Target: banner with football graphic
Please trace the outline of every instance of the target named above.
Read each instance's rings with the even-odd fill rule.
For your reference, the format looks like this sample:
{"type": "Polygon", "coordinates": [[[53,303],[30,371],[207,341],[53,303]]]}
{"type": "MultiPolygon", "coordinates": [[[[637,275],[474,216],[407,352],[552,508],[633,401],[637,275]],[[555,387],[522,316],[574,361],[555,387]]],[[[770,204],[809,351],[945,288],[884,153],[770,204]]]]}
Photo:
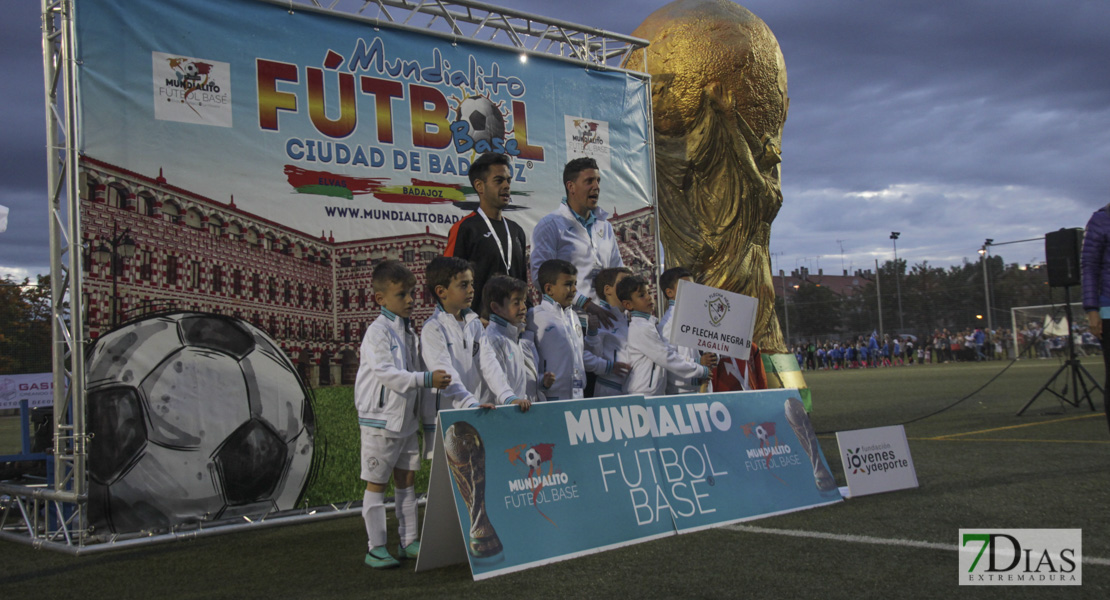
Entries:
{"type": "Polygon", "coordinates": [[[509,155],[513,162],[511,215],[529,234],[540,217],[557,207],[563,196],[562,169],[567,160],[580,156],[596,157],[603,170],[602,206],[609,212],[625,213],[652,205],[648,101],[649,85],[642,76],[593,69],[534,55],[522,62],[519,51],[391,27],[386,19],[344,17],[304,7],[260,0],[163,0],[156,2],[85,0],[77,4],[82,155],[133,173],[161,177],[194,194],[225,201],[233,197],[236,208],[315,235],[327,230],[338,242],[426,231],[443,234],[478,204],[465,174],[475,156],[490,151],[509,155]]]}
{"type": "Polygon", "coordinates": [[[441,445],[436,447],[427,511],[428,522],[446,523],[438,516],[447,509],[446,488],[436,488],[437,469],[449,471],[462,542],[450,542],[425,524],[422,554],[463,557],[435,546],[450,543],[462,544],[476,580],[647,540],[841,501],[841,497],[795,389],[646,398],[635,396],[534,404],[527,414],[514,409],[447,411],[440,412],[441,445]]]}
{"type": "Polygon", "coordinates": [[[358,429],[352,401],[337,386],[352,386],[358,372],[360,339],[379,312],[370,280],[374,266],[388,259],[402,260],[417,280],[412,318],[417,329],[435,308],[435,298],[424,290],[426,265],[445,251],[450,228],[479,206],[467,176],[470,163],[485,151],[503,154],[511,159],[511,202],[505,213],[530,236],[538,220],[558,207],[565,193],[561,174],[568,159],[596,158],[603,175],[600,207],[611,213],[626,265],[650,274],[656,262],[648,76],[576,63],[503,43],[506,33],[491,42],[453,37],[440,20],[407,27],[371,4],[353,16],[301,3],[262,0],[82,0],[74,4],[77,93],[78,198],[82,241],[81,315],[90,339],[131,340],[128,332],[182,311],[236,322],[261,333],[293,374],[287,391],[276,390],[250,369],[242,369],[242,393],[209,394],[207,385],[225,376],[216,363],[243,357],[217,343],[206,352],[178,354],[175,344],[140,370],[120,371],[118,385],[139,391],[126,396],[90,395],[89,408],[150,429],[157,423],[187,421],[193,438],[221,430],[227,423],[208,424],[203,416],[225,411],[249,415],[249,434],[288,443],[287,426],[258,416],[261,406],[303,396],[305,388],[314,388],[296,421],[305,425],[299,444],[316,448],[311,465],[279,451],[264,457],[258,444],[204,452],[137,429],[131,443],[113,461],[94,456],[89,463],[108,491],[90,500],[114,532],[160,531],[240,514],[253,518],[296,508],[337,505],[362,498],[358,464],[358,429]],[[246,465],[274,460],[274,475],[297,484],[296,491],[269,484],[239,497],[227,496],[225,477],[208,476],[233,458],[246,465]],[[134,507],[163,504],[166,493],[153,481],[205,486],[205,495],[220,499],[220,511],[180,501],[146,513],[134,507]],[[189,374],[162,390],[163,362],[189,374]],[[141,439],[175,452],[141,452],[141,439]],[[125,478],[139,464],[150,476],[125,478]]]}

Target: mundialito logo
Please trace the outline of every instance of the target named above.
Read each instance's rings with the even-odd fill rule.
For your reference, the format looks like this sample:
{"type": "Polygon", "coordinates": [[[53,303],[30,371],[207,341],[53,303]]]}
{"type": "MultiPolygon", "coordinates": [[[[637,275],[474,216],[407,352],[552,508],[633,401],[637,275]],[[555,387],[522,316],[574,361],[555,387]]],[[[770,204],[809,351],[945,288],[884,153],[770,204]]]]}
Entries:
{"type": "Polygon", "coordinates": [[[1082,529],[959,529],[959,585],[1082,585],[1082,529]]]}
{"type": "Polygon", "coordinates": [[[558,525],[540,509],[540,505],[575,499],[579,497],[577,483],[569,478],[568,474],[554,466],[554,452],[555,444],[549,443],[528,444],[524,443],[509,448],[504,451],[510,464],[517,465],[521,470],[522,476],[507,481],[509,494],[504,497],[506,510],[528,507],[533,507],[537,513],[552,524],[558,525]],[[526,475],[522,473],[525,466],[528,470],[526,475]],[[545,463],[547,467],[547,474],[543,473],[545,463]]]}
{"type": "Polygon", "coordinates": [[[611,162],[611,147],[608,122],[573,116],[564,115],[565,133],[568,158],[590,157],[596,160],[600,169],[604,171],[610,168],[611,162]]]}
{"type": "Polygon", "coordinates": [[[152,51],[154,115],[156,119],[196,124],[232,127],[232,110],[229,63],[152,51]]]}

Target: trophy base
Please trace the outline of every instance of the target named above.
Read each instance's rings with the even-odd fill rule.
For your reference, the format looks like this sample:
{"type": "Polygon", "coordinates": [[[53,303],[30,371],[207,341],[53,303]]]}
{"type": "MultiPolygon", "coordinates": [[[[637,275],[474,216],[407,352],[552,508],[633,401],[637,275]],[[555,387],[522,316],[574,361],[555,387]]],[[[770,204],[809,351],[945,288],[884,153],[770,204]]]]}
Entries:
{"type": "Polygon", "coordinates": [[[471,562],[475,564],[488,565],[499,563],[504,560],[503,548],[498,538],[471,538],[468,547],[471,562]]]}

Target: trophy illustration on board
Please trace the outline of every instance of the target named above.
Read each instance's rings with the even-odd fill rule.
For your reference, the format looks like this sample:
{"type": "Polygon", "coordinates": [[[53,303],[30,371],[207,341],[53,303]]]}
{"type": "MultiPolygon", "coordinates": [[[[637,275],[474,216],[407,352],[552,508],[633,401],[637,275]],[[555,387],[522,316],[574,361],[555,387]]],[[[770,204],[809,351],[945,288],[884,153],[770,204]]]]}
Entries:
{"type": "Polygon", "coordinates": [[[836,489],[836,480],[821,457],[815,431],[801,400],[794,398],[788,398],[784,404],[785,414],[788,422],[802,444],[803,448],[810,460],[817,488],[822,492],[836,489]]]}
{"type": "Polygon", "coordinates": [[[451,473],[468,509],[471,522],[468,547],[472,556],[479,558],[490,557],[502,552],[503,546],[488,517],[485,504],[485,463],[484,444],[477,430],[467,422],[457,422],[450,426],[444,434],[445,452],[451,473]]]}

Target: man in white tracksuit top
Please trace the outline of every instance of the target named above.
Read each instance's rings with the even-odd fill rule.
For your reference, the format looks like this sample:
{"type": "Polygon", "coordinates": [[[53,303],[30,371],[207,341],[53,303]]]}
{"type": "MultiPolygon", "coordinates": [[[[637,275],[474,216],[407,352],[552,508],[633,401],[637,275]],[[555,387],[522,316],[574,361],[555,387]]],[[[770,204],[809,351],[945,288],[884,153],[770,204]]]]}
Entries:
{"type": "Polygon", "coordinates": [[[593,279],[601,269],[624,266],[612,226],[607,220],[609,214],[598,207],[600,175],[595,159],[579,158],[569,162],[564,169],[564,184],[567,198],[555,210],[542,218],[533,231],[530,265],[533,284],[537,281],[538,268],[547,260],[557,258],[571,262],[578,270],[577,288],[580,292],[573,305],[599,317],[604,326],[613,316],[596,304],[592,285],[593,279]]]}

